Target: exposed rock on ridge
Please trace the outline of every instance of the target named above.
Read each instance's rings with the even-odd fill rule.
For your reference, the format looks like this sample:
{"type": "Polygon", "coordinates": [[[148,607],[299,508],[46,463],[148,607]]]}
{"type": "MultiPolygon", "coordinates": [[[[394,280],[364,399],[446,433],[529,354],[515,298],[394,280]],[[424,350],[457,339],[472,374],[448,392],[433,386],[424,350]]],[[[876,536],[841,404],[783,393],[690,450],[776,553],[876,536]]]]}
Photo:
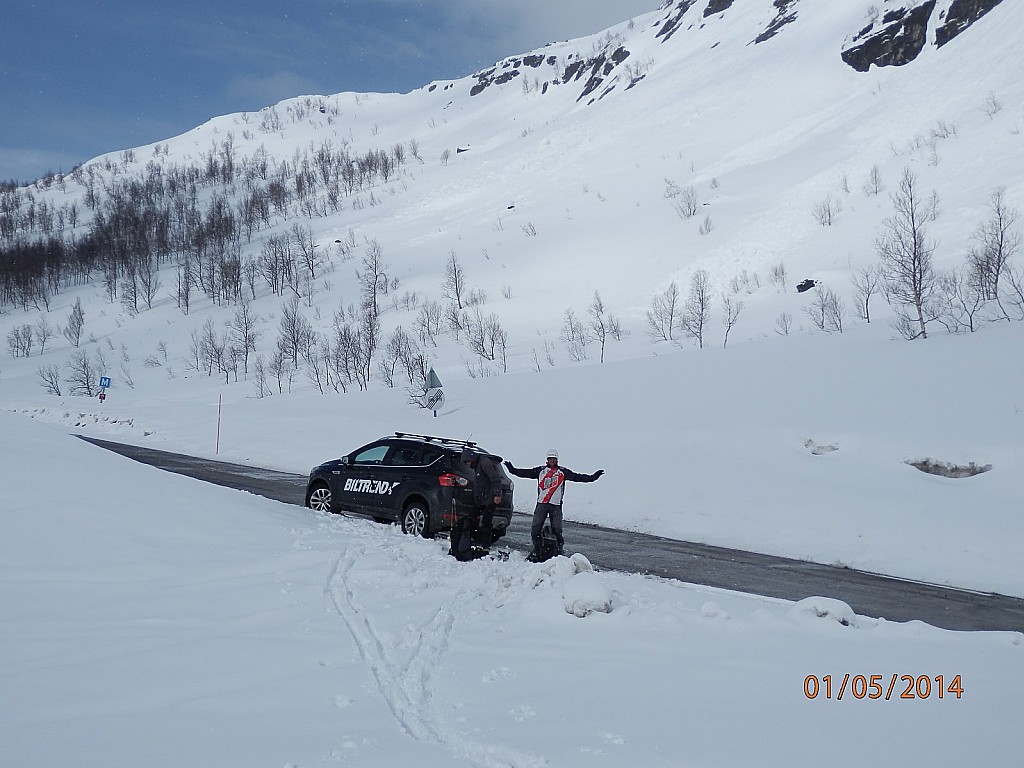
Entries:
{"type": "MultiPolygon", "coordinates": [[[[915,60],[928,44],[941,47],[997,6],[1003,0],[953,0],[939,4],[937,0],[884,0],[881,13],[876,11],[870,23],[851,37],[840,53],[842,60],[857,71],[866,72],[872,67],[903,66],[915,60]],[[936,6],[946,8],[935,18],[936,6]]],[[[647,61],[620,67],[632,54],[625,48],[623,36],[608,34],[590,54],[573,53],[557,56],[538,53],[510,58],[476,75],[470,94],[476,96],[492,86],[500,86],[527,75],[546,94],[551,87],[583,83],[575,101],[601,99],[621,85],[628,91],[644,78],[649,65],[647,61]]],[[[661,7],[661,14],[652,25],[656,39],[665,44],[681,29],[693,29],[715,24],[729,24],[736,0],[669,0],[661,7]],[[686,16],[697,5],[697,10],[686,16]]],[[[761,33],[751,42],[757,44],[770,40],[796,21],[799,0],[773,0],[774,16],[761,33]]],[[[531,89],[527,82],[523,90],[531,89]]]]}
{"type": "Polygon", "coordinates": [[[705,18],[714,14],[722,12],[728,9],[733,4],[734,0],[709,0],[709,2],[703,13],[705,18]]]}
{"type": "Polygon", "coordinates": [[[791,8],[796,4],[797,0],[774,0],[774,5],[777,11],[775,18],[770,22],[768,27],[754,41],[755,44],[761,43],[775,36],[786,25],[795,21],[797,17],[796,12],[791,8]]]}
{"type": "Polygon", "coordinates": [[[935,6],[936,0],[928,1],[910,10],[903,8],[887,12],[879,22],[870,24],[854,37],[854,45],[841,51],[842,60],[859,72],[867,72],[873,64],[877,66],[902,66],[914,60],[923,49],[927,38],[928,23],[935,6]]]}
{"type": "Polygon", "coordinates": [[[962,32],[1001,2],[1001,0],[953,0],[946,14],[944,23],[936,29],[936,46],[941,47],[962,32]]]}
{"type": "MultiPolygon", "coordinates": [[[[886,12],[880,21],[873,22],[854,36],[852,43],[841,52],[842,59],[857,71],[866,72],[872,66],[902,66],[914,60],[928,43],[928,31],[937,0],[928,0],[908,9],[904,7],[886,12]]],[[[999,4],[1002,0],[954,0],[940,17],[941,23],[935,29],[934,44],[938,48],[951,40],[999,4]]]]}

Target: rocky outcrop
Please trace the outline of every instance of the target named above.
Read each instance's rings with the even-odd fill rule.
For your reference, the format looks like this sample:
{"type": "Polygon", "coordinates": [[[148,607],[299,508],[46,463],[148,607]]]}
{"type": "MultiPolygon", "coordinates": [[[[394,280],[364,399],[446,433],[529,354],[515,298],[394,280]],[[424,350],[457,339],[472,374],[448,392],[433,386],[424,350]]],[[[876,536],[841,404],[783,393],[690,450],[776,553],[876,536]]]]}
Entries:
{"type": "Polygon", "coordinates": [[[962,32],[1001,2],[1001,0],[953,0],[944,17],[943,23],[936,30],[935,41],[937,47],[941,47],[962,32]]]}
{"type": "Polygon", "coordinates": [[[755,45],[761,43],[775,36],[784,26],[793,22],[797,19],[797,15],[793,8],[796,4],[798,0],[774,0],[774,5],[776,9],[776,15],[765,30],[754,41],[755,45]]]}
{"type": "Polygon", "coordinates": [[[853,44],[841,52],[842,60],[859,72],[867,72],[871,66],[902,66],[914,60],[922,51],[927,40],[928,24],[937,0],[929,0],[909,10],[902,8],[886,13],[880,21],[870,24],[854,37],[853,44]]]}
{"type": "Polygon", "coordinates": [[[604,52],[585,60],[580,59],[568,66],[563,74],[562,80],[566,83],[580,79],[589,73],[589,77],[578,101],[589,95],[599,88],[607,76],[630,55],[629,51],[621,46],[609,54],[604,52]]]}
{"type": "MultiPolygon", "coordinates": [[[[569,55],[569,62],[562,73],[558,72],[558,59],[553,55],[535,54],[508,59],[495,66],[474,74],[476,82],[470,90],[470,96],[476,96],[493,86],[500,86],[528,73],[528,69],[536,69],[546,66],[552,76],[541,84],[541,93],[547,93],[549,86],[567,85],[579,81],[584,82],[581,94],[577,98],[577,102],[597,91],[620,65],[630,56],[630,51],[614,42],[623,39],[609,37],[607,48],[587,58],[569,55]]],[[[612,81],[597,98],[602,97],[615,88],[617,81],[612,81]]],[[[632,87],[643,75],[635,75],[626,87],[632,87]]]]}
{"type": "Polygon", "coordinates": [[[520,67],[528,67],[536,69],[544,64],[553,67],[556,63],[556,57],[552,55],[533,54],[522,57],[515,57],[505,60],[501,65],[476,73],[477,82],[471,89],[470,94],[474,97],[493,85],[501,85],[509,82],[520,75],[520,67]]]}
{"type": "Polygon", "coordinates": [[[728,9],[733,4],[734,0],[709,0],[709,2],[703,13],[705,18],[714,14],[722,12],[728,9]]]}
{"type": "Polygon", "coordinates": [[[682,25],[683,19],[687,11],[695,4],[696,0],[680,0],[670,14],[665,18],[664,22],[659,30],[656,34],[656,38],[662,38],[662,42],[667,42],[682,25]]]}
{"type": "MultiPolygon", "coordinates": [[[[866,72],[872,67],[902,66],[916,60],[926,45],[943,46],[997,6],[1003,0],[952,0],[941,2],[942,14],[936,14],[937,0],[881,0],[881,12],[873,9],[870,23],[850,38],[840,51],[842,60],[857,71],[866,72]]],[[[526,92],[538,86],[543,95],[551,88],[575,85],[581,90],[575,100],[593,103],[618,88],[628,90],[644,79],[649,66],[637,61],[622,66],[630,55],[624,35],[609,32],[590,54],[571,53],[557,57],[541,53],[513,57],[477,74],[470,92],[474,97],[492,86],[501,86],[519,78],[526,92]]],[[[666,0],[661,7],[662,14],[652,26],[656,39],[665,44],[681,29],[694,29],[716,24],[729,24],[733,14],[737,14],[735,0],[666,0]]],[[[771,39],[796,21],[800,0],[773,0],[774,16],[751,44],[758,44],[771,39]]]]}

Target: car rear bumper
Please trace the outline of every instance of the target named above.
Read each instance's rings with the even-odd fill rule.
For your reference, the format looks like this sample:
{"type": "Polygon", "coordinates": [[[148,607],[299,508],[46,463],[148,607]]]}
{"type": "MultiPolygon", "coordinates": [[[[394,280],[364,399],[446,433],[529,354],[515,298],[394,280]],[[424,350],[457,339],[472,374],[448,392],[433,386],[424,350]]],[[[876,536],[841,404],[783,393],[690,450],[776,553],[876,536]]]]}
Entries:
{"type": "MultiPolygon", "coordinates": [[[[450,511],[442,513],[441,518],[443,528],[450,528],[454,523],[458,517],[465,515],[478,515],[483,513],[476,506],[457,503],[453,503],[450,511]]],[[[511,522],[512,516],[512,512],[511,508],[503,507],[499,507],[494,510],[492,518],[492,529],[497,530],[503,530],[507,529],[511,522]]]]}

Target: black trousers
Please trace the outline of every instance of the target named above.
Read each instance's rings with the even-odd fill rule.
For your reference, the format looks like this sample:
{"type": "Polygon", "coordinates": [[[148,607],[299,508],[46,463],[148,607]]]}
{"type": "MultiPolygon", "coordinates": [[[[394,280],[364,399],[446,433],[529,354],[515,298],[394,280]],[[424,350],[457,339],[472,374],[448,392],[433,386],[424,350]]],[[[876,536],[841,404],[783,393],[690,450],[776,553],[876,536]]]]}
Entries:
{"type": "Polygon", "coordinates": [[[492,544],[494,504],[480,506],[472,513],[459,516],[452,528],[450,554],[461,560],[469,560],[479,556],[480,552],[474,553],[472,549],[474,544],[487,548],[492,544]]]}
{"type": "Polygon", "coordinates": [[[460,560],[468,560],[473,559],[472,551],[473,537],[477,527],[477,519],[475,515],[467,514],[458,517],[452,528],[450,554],[460,560]]]}
{"type": "Polygon", "coordinates": [[[481,505],[478,509],[479,516],[475,539],[480,546],[487,547],[491,546],[493,534],[493,518],[495,507],[493,503],[481,505]]]}
{"type": "Polygon", "coordinates": [[[547,518],[550,517],[552,530],[557,540],[560,549],[564,546],[564,542],[562,533],[563,523],[562,509],[561,505],[538,502],[535,509],[531,529],[531,536],[535,551],[539,552],[540,545],[541,531],[547,518]]]}

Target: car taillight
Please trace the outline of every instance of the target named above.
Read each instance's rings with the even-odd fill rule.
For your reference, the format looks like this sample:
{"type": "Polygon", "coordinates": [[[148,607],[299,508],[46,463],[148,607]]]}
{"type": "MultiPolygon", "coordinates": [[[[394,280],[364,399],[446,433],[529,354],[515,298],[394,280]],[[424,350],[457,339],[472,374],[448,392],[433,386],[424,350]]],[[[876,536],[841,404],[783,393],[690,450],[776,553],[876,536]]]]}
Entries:
{"type": "Polygon", "coordinates": [[[469,483],[468,479],[453,473],[446,473],[439,476],[439,482],[442,487],[453,487],[457,486],[462,487],[467,487],[469,483]]]}

